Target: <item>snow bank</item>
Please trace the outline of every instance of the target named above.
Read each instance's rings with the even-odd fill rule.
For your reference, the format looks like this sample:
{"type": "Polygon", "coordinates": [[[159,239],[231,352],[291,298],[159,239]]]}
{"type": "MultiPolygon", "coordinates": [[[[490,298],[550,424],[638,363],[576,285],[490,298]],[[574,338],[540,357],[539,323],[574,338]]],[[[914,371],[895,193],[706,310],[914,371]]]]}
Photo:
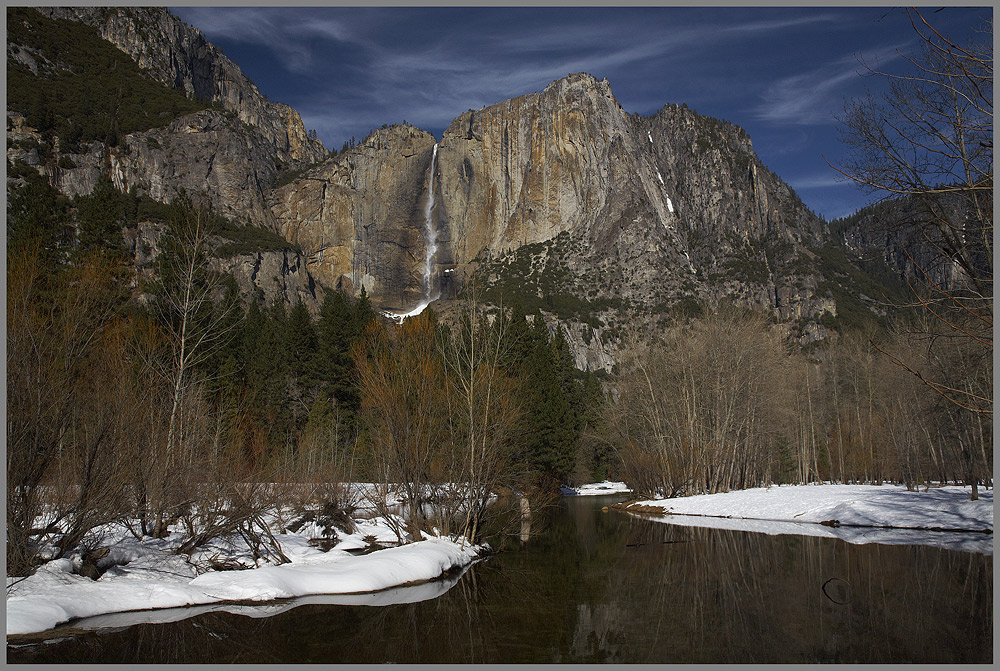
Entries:
{"type": "Polygon", "coordinates": [[[780,486],[682,498],[638,501],[625,508],[660,516],[652,519],[673,524],[733,529],[774,534],[796,534],[835,537],[853,543],[927,544],[945,548],[992,554],[993,491],[980,491],[979,501],[969,501],[970,487],[942,487],[918,492],[892,485],[826,485],[780,486]]]}
{"type": "MultiPolygon", "coordinates": [[[[261,601],[317,594],[344,594],[370,592],[436,578],[450,569],[470,564],[482,548],[441,538],[427,537],[423,541],[357,556],[346,551],[366,544],[358,541],[369,534],[383,541],[395,536],[376,520],[358,523],[359,530],[325,553],[309,545],[307,537],[291,533],[275,536],[292,563],[233,571],[213,571],[198,575],[195,567],[181,556],[165,553],[160,545],[170,545],[171,540],[116,545],[115,552],[126,554],[130,560],[126,566],[112,566],[97,582],[72,572],[75,564],[69,559],[54,560],[40,567],[35,574],[15,584],[8,577],[7,634],[24,634],[46,630],[73,619],[127,611],[169,608],[238,600],[261,601]]],[[[229,558],[239,554],[231,548],[215,546],[201,552],[229,558]]]]}
{"type": "Polygon", "coordinates": [[[93,630],[133,626],[139,624],[158,624],[175,622],[213,612],[224,612],[254,618],[266,618],[283,613],[303,605],[320,605],[381,606],[415,603],[434,599],[442,595],[455,585],[467,569],[438,580],[412,585],[391,588],[373,593],[347,594],[315,594],[286,600],[256,604],[219,603],[177,608],[111,613],[81,619],[72,623],[75,629],[93,630]]]}
{"type": "Polygon", "coordinates": [[[585,484],[578,487],[573,487],[561,486],[561,492],[563,496],[584,496],[618,494],[632,492],[624,482],[604,481],[604,482],[585,484]]]}
{"type": "Polygon", "coordinates": [[[412,582],[436,578],[451,568],[469,563],[477,553],[467,544],[464,549],[450,540],[432,538],[419,542],[388,549],[362,556],[324,554],[301,562],[276,566],[267,566],[248,571],[228,571],[203,574],[190,582],[189,587],[198,589],[215,600],[247,600],[262,601],[316,594],[372,592],[412,582]]]}

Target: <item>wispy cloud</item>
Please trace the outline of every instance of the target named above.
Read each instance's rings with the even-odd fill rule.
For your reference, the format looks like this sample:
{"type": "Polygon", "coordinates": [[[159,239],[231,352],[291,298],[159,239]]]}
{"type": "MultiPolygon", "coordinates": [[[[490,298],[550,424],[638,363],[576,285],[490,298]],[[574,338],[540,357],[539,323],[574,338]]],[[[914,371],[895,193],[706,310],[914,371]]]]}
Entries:
{"type": "MultiPolygon", "coordinates": [[[[364,57],[366,90],[356,92],[390,115],[403,99],[407,120],[440,129],[465,109],[479,107],[543,88],[549,83],[572,72],[587,72],[616,81],[615,73],[646,70],[659,61],[673,79],[694,76],[684,71],[666,69],[668,57],[684,62],[698,62],[699,55],[717,49],[719,43],[732,38],[726,31],[757,35],[830,20],[826,15],[725,26],[700,22],[681,22],[666,28],[653,22],[646,27],[633,21],[615,20],[596,24],[592,22],[561,24],[556,31],[551,25],[535,29],[528,25],[498,25],[487,34],[476,34],[473,41],[460,29],[435,35],[431,40],[397,46],[366,46],[364,57]]],[[[658,99],[649,105],[661,106],[667,99],[658,99]]]]}
{"type": "MultiPolygon", "coordinates": [[[[835,114],[841,109],[844,98],[853,90],[857,89],[865,69],[857,55],[851,55],[802,73],[781,78],[769,85],[761,95],[761,101],[750,110],[756,119],[774,123],[816,125],[838,124],[835,114]]],[[[875,61],[884,64],[900,57],[896,46],[873,51],[875,61]]]]}
{"type": "Polygon", "coordinates": [[[788,184],[797,190],[824,189],[842,186],[847,182],[846,178],[831,169],[829,172],[793,177],[786,180],[788,184]]]}
{"type": "Polygon", "coordinates": [[[303,72],[316,65],[316,49],[310,40],[333,40],[343,42],[352,42],[354,37],[343,23],[332,18],[311,16],[275,8],[223,8],[191,7],[184,10],[184,18],[213,39],[224,39],[262,46],[272,52],[289,71],[303,72]]]}
{"type": "Polygon", "coordinates": [[[744,22],[726,27],[725,32],[737,33],[742,32],[753,33],[772,32],[789,28],[800,28],[804,26],[819,23],[831,23],[837,21],[836,17],[828,14],[816,15],[773,20],[744,22]]]}

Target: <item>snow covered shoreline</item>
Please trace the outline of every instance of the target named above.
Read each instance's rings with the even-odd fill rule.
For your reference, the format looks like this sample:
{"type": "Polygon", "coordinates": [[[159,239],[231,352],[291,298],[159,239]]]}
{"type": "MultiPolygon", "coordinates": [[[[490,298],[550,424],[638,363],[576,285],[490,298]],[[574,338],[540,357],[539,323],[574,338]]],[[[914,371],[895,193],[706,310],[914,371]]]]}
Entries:
{"type": "Polygon", "coordinates": [[[954,486],[933,488],[928,491],[907,491],[904,486],[888,485],[821,485],[778,486],[672,499],[655,499],[631,502],[620,506],[624,511],[648,515],[655,521],[688,526],[700,526],[775,534],[793,534],[831,537],[854,543],[919,544],[992,555],[993,549],[993,491],[980,489],[979,501],[969,501],[970,488],[954,486]]]}
{"type": "MultiPolygon", "coordinates": [[[[340,541],[334,548],[325,553],[309,544],[308,534],[281,534],[276,537],[291,563],[239,570],[198,572],[193,563],[170,551],[174,539],[147,539],[142,543],[122,537],[110,546],[118,561],[97,582],[75,572],[80,557],[60,559],[41,565],[35,574],[17,582],[7,578],[7,636],[41,632],[76,619],[116,613],[253,601],[265,602],[314,595],[358,595],[435,580],[474,561],[485,548],[425,534],[424,540],[362,555],[349,553],[372,542],[395,543],[395,536],[380,520],[358,521],[358,531],[340,541]]],[[[239,557],[241,549],[216,545],[202,551],[203,557],[239,557]]]]}
{"type": "Polygon", "coordinates": [[[613,481],[604,481],[602,482],[586,484],[575,487],[561,486],[561,492],[563,496],[589,496],[631,493],[632,490],[623,482],[613,481]]]}

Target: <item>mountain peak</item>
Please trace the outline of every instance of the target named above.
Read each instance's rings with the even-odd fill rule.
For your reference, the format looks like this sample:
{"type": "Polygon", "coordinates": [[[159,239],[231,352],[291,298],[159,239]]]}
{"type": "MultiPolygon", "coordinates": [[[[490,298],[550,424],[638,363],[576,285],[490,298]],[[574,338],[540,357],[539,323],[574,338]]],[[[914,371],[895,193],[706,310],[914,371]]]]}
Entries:
{"type": "Polygon", "coordinates": [[[542,93],[546,93],[552,90],[561,90],[573,88],[590,89],[603,95],[611,95],[610,85],[607,79],[597,80],[592,74],[582,72],[580,73],[572,73],[559,79],[555,80],[545,87],[542,93]]]}

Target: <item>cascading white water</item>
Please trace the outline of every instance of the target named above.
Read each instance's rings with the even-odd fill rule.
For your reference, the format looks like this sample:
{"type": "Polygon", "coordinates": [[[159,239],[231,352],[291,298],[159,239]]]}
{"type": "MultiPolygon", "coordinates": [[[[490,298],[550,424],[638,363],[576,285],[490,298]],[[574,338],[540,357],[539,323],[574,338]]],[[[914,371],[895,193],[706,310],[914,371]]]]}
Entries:
{"type": "Polygon", "coordinates": [[[434,177],[438,145],[436,142],[433,148],[429,179],[428,197],[425,206],[425,260],[423,280],[424,306],[440,296],[439,290],[432,286],[432,277],[433,259],[437,250],[437,232],[432,215],[435,202],[434,185],[434,177]]]}
{"type": "Polygon", "coordinates": [[[435,204],[434,187],[434,176],[438,145],[436,142],[433,148],[429,179],[428,195],[424,210],[425,216],[424,236],[425,240],[425,258],[422,282],[422,289],[423,295],[421,300],[411,311],[401,314],[387,311],[382,313],[401,324],[407,317],[418,315],[433,301],[440,297],[440,290],[433,285],[433,260],[437,250],[437,233],[433,217],[433,209],[435,204]]]}

